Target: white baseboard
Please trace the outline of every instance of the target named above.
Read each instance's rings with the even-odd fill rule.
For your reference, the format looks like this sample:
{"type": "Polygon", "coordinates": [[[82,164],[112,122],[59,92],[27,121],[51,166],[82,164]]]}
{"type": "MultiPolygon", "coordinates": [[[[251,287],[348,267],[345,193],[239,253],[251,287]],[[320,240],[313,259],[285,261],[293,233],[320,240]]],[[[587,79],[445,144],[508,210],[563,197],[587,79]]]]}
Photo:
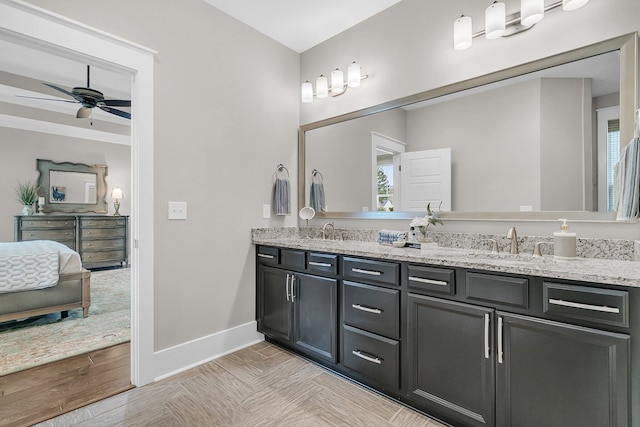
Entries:
{"type": "Polygon", "coordinates": [[[257,325],[256,320],[248,323],[166,349],[154,353],[154,380],[157,381],[184,371],[264,340],[264,336],[257,332],[257,325]]]}

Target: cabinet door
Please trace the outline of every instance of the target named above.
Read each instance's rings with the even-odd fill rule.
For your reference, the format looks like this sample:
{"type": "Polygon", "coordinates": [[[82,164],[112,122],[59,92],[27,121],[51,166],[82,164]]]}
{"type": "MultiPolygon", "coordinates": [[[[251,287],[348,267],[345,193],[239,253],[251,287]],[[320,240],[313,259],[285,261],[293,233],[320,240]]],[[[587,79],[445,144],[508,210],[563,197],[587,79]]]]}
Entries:
{"type": "Polygon", "coordinates": [[[409,293],[407,300],[407,374],[408,397],[421,409],[457,426],[478,426],[493,425],[494,413],[494,356],[491,348],[493,337],[490,323],[493,318],[493,310],[409,293]]]}
{"type": "Polygon", "coordinates": [[[291,273],[280,269],[264,266],[259,266],[258,291],[258,330],[271,338],[276,338],[289,343],[291,337],[291,314],[292,310],[289,296],[288,296],[291,273]]]}
{"type": "Polygon", "coordinates": [[[309,275],[295,273],[293,285],[294,329],[294,345],[303,351],[333,362],[337,362],[337,280],[309,275]]]}
{"type": "Polygon", "coordinates": [[[630,421],[628,404],[629,376],[629,336],[539,319],[498,313],[499,340],[502,334],[502,342],[498,342],[498,352],[502,351],[502,356],[498,355],[497,372],[497,425],[525,427],[532,426],[559,427],[582,426],[628,426],[630,421]]]}

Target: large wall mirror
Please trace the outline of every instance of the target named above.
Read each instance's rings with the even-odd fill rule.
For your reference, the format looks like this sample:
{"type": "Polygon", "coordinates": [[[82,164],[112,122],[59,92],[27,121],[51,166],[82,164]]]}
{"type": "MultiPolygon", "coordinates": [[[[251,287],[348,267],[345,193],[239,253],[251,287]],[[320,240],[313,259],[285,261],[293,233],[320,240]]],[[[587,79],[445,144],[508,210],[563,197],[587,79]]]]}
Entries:
{"type": "Polygon", "coordinates": [[[331,218],[410,218],[425,212],[427,203],[441,207],[445,217],[468,219],[555,219],[561,216],[573,219],[615,220],[613,209],[613,169],[623,148],[633,137],[634,112],[638,107],[638,35],[634,33],[575,50],[337,117],[302,126],[299,135],[299,207],[310,205],[310,189],[320,175],[324,185],[325,209],[316,209],[320,216],[331,218]]]}
{"type": "Polygon", "coordinates": [[[40,196],[45,196],[45,205],[40,209],[45,213],[57,212],[62,213],[92,213],[106,214],[108,209],[106,201],[106,186],[107,166],[101,165],[88,165],[79,163],[63,162],[57,163],[50,160],[37,159],[37,168],[40,173],[38,183],[40,190],[40,196]]]}

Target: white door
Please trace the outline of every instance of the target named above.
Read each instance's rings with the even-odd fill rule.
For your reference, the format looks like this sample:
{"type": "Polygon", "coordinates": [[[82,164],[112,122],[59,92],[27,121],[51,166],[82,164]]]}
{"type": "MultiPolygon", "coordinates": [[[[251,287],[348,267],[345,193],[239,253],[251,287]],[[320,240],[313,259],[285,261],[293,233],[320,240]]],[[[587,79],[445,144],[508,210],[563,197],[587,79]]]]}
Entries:
{"type": "Polygon", "coordinates": [[[451,211],[451,148],[440,149],[401,153],[401,207],[400,211],[417,212],[426,213],[427,204],[431,202],[431,207],[437,209],[439,205],[441,211],[451,211]]]}

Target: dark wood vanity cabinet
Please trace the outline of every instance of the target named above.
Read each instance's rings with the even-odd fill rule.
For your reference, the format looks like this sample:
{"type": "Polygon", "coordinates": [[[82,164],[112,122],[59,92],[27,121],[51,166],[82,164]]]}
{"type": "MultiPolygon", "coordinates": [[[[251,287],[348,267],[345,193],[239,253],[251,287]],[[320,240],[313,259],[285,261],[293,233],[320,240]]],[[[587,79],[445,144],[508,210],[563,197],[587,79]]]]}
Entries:
{"type": "Polygon", "coordinates": [[[337,361],[338,342],[337,319],[337,279],[303,273],[292,269],[305,270],[305,252],[283,250],[279,255],[268,251],[273,248],[260,248],[258,254],[257,304],[258,330],[267,336],[293,348],[310,357],[334,363],[337,361]],[[273,266],[274,260],[290,260],[286,269],[273,266]]]}

